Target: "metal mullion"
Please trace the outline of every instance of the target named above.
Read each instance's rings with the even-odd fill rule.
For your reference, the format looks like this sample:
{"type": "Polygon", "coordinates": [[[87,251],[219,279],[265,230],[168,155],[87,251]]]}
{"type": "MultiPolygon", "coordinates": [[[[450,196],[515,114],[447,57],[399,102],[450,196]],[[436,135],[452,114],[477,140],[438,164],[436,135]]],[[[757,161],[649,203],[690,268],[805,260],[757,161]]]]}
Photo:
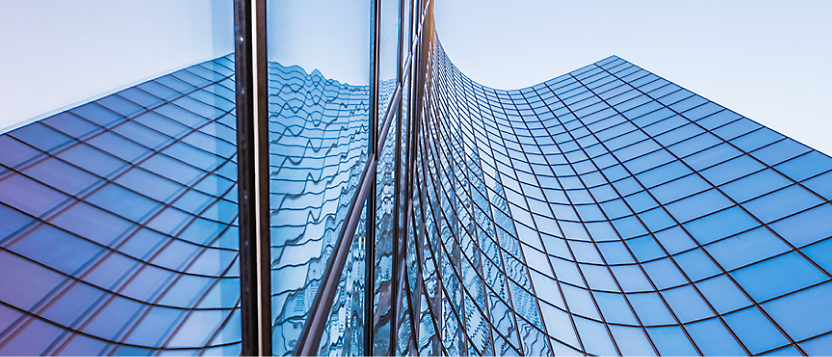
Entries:
{"type": "MultiPolygon", "coordinates": [[[[403,88],[401,48],[397,48],[397,85],[394,97],[387,110],[387,118],[385,118],[385,129],[395,121],[396,129],[394,148],[394,169],[393,187],[394,187],[391,237],[392,239],[392,275],[390,279],[390,296],[392,300],[388,312],[390,319],[388,355],[395,355],[397,350],[398,328],[398,310],[400,298],[399,286],[400,282],[400,270],[402,266],[399,253],[400,237],[399,221],[402,213],[401,191],[402,153],[401,149],[402,141],[400,106],[403,88]]],[[[399,22],[399,39],[401,39],[402,26],[399,22]]],[[[400,1],[400,20],[404,9],[400,1]]],[[[384,130],[384,142],[387,138],[388,130],[384,130]]],[[[378,153],[382,151],[380,145],[378,153]]]]}
{"type": "Polygon", "coordinates": [[[379,145],[379,105],[380,63],[381,0],[372,0],[371,9],[373,22],[371,23],[370,42],[370,76],[369,81],[370,85],[369,98],[370,109],[368,154],[370,158],[367,163],[372,166],[373,175],[364,178],[369,181],[369,190],[367,198],[366,234],[365,255],[366,262],[365,267],[365,273],[363,339],[364,355],[373,355],[374,327],[374,293],[375,281],[374,273],[375,269],[376,223],[377,190],[376,185],[377,178],[375,173],[380,150],[379,145]]]}
{"type": "Polygon", "coordinates": [[[240,277],[241,281],[242,355],[271,355],[271,313],[269,213],[268,116],[268,90],[266,50],[266,0],[234,0],[235,53],[235,77],[237,97],[237,134],[240,244],[240,277]]]}

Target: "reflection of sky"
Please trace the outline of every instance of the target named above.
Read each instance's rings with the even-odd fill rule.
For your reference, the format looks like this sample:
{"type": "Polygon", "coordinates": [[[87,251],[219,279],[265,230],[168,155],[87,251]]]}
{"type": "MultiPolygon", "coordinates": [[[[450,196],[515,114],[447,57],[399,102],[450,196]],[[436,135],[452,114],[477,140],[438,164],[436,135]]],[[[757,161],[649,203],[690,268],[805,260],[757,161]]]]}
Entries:
{"type": "Polygon", "coordinates": [[[309,70],[318,69],[325,77],[353,85],[367,85],[369,81],[370,25],[372,17],[370,2],[355,0],[338,1],[332,0],[315,0],[301,1],[276,0],[268,2],[267,34],[269,62],[278,62],[286,66],[297,65],[309,70]]]}

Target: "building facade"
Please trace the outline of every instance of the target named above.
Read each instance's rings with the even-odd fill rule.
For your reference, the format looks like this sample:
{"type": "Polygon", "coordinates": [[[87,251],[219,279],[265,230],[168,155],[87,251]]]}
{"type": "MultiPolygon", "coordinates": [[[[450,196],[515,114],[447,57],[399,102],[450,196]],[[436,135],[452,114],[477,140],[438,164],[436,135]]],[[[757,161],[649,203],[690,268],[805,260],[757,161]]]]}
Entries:
{"type": "Polygon", "coordinates": [[[236,52],[185,68],[108,95],[0,135],[0,355],[602,355],[831,355],[832,343],[832,158],[615,56],[528,88],[508,91],[481,86],[461,73],[448,58],[433,30],[430,1],[373,2],[323,35],[348,37],[359,51],[331,53],[337,65],[318,63],[320,49],[298,45],[257,21],[280,22],[273,14],[295,11],[285,1],[235,1],[236,52]]]}

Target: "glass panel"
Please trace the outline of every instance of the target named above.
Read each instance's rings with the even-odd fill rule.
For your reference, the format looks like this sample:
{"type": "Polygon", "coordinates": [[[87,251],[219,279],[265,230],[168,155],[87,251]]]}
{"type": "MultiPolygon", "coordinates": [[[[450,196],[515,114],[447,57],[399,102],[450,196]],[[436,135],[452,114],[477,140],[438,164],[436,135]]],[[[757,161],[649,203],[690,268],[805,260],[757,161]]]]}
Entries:
{"type": "Polygon", "coordinates": [[[14,58],[26,62],[4,79],[17,88],[1,122],[0,153],[3,174],[0,178],[0,281],[0,329],[0,355],[143,355],[176,353],[194,355],[219,347],[226,354],[240,354],[241,342],[239,307],[238,227],[234,61],[233,2],[164,3],[129,0],[111,4],[76,3],[64,7],[22,2],[14,7],[21,18],[41,20],[21,23],[20,35],[27,45],[14,58]],[[61,61],[46,61],[58,47],[61,61]],[[14,314],[4,312],[9,307],[17,308],[14,314]]]}
{"type": "Polygon", "coordinates": [[[366,287],[364,283],[365,273],[365,249],[367,234],[367,208],[365,200],[357,228],[351,243],[349,256],[342,273],[326,327],[322,337],[318,355],[323,356],[356,356],[367,355],[364,353],[365,295],[364,291],[366,287]]]}
{"type": "Polygon", "coordinates": [[[390,334],[393,330],[392,323],[396,320],[392,313],[392,299],[394,267],[394,237],[396,197],[395,191],[397,147],[396,132],[396,122],[389,127],[388,134],[379,158],[376,176],[376,231],[373,291],[375,297],[373,301],[374,312],[373,329],[373,355],[385,355],[389,353],[391,339],[390,334]]]}
{"type": "MultiPolygon", "coordinates": [[[[267,0],[267,24],[269,83],[269,151],[270,181],[273,351],[275,355],[291,354],[303,327],[336,243],[342,229],[367,161],[369,112],[370,46],[372,15],[371,2],[267,0]]],[[[352,353],[339,326],[335,323],[329,330],[327,340],[322,342],[321,353],[352,353]]],[[[353,307],[336,300],[332,314],[349,314],[353,307]]],[[[349,265],[344,271],[342,279],[352,280],[349,265]]],[[[348,343],[363,341],[359,334],[348,343]]],[[[346,299],[348,294],[342,291],[340,297],[346,299]]]]}
{"type": "Polygon", "coordinates": [[[399,55],[401,50],[399,46],[400,34],[401,15],[400,11],[401,1],[396,0],[392,1],[379,1],[381,16],[379,46],[379,63],[380,65],[378,83],[379,91],[378,90],[379,119],[378,124],[380,129],[383,124],[383,120],[386,116],[389,106],[394,94],[398,80],[399,72],[399,55]]]}

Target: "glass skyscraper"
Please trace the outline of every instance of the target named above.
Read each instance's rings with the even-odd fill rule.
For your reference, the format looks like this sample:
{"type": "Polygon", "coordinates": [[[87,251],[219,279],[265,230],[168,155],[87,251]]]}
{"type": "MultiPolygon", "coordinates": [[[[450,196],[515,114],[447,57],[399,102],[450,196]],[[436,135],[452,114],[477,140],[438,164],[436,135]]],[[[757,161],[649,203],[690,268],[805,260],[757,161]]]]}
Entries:
{"type": "Polygon", "coordinates": [[[327,1],[333,14],[311,11],[295,0],[239,0],[224,10],[236,19],[235,52],[128,87],[0,135],[0,355],[592,355],[831,355],[832,343],[832,158],[617,57],[610,57],[532,87],[506,91],[482,86],[461,73],[446,55],[434,31],[430,1],[368,1],[361,4],[327,1]],[[299,36],[310,25],[325,29],[299,36]]]}

